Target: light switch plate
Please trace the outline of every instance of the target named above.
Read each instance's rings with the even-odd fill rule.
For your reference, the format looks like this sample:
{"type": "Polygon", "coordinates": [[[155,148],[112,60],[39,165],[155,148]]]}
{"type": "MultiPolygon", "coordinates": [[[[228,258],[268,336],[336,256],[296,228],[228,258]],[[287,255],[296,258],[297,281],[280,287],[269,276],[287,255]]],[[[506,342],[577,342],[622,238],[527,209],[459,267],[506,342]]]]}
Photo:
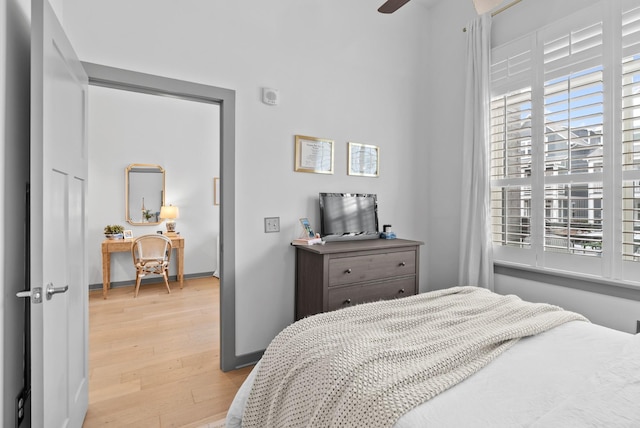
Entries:
{"type": "Polygon", "coordinates": [[[280,230],[280,218],[278,217],[267,217],[265,218],[264,219],[264,227],[265,233],[270,233],[279,232],[280,230]]]}

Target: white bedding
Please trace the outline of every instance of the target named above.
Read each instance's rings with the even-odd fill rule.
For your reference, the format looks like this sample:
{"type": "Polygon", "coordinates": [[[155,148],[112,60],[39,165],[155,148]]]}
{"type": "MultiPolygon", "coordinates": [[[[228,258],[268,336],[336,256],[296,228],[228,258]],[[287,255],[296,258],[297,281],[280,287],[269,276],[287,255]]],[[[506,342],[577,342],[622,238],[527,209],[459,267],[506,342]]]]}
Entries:
{"type": "MultiPolygon", "coordinates": [[[[544,333],[523,339],[471,377],[410,411],[397,421],[395,428],[432,426],[437,427],[503,427],[536,426],[545,427],[588,426],[594,420],[618,421],[607,426],[640,427],[640,351],[640,338],[599,326],[582,322],[569,322],[544,333]],[[575,423],[580,416],[585,423],[575,423]],[[606,405],[599,404],[606,399],[606,405]]],[[[227,415],[227,427],[241,427],[242,414],[256,370],[254,369],[238,392],[227,415]]],[[[596,423],[592,426],[602,426],[602,422],[596,423]]]]}

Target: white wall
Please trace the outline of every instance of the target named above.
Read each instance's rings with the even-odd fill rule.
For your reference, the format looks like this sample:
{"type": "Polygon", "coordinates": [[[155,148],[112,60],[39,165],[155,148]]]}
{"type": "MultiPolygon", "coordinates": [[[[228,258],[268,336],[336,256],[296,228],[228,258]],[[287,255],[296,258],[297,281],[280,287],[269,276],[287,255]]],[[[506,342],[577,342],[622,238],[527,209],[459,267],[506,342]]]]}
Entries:
{"type": "Polygon", "coordinates": [[[492,45],[498,46],[543,27],[558,19],[597,2],[599,0],[565,0],[561,1],[545,0],[537,0],[535,1],[525,1],[506,11],[500,14],[494,18],[492,30],[492,45]]]}
{"type": "MultiPolygon", "coordinates": [[[[166,224],[135,226],[125,221],[125,168],[132,163],[158,164],[165,169],[165,203],[179,207],[180,211],[176,229],[185,239],[185,275],[210,274],[217,268],[217,254],[216,241],[219,231],[219,206],[213,205],[213,178],[219,176],[219,106],[215,105],[94,86],[89,86],[89,190],[88,206],[89,222],[89,284],[102,284],[102,266],[100,244],[104,240],[103,227],[108,224],[119,224],[133,231],[134,237],[166,229],[166,224]]],[[[112,282],[135,280],[135,274],[130,253],[112,253],[112,282]]],[[[176,275],[176,265],[172,262],[169,274],[176,275]]],[[[142,208],[137,204],[132,210],[142,208]]]]}
{"type": "Polygon", "coordinates": [[[426,204],[426,145],[430,143],[424,110],[430,101],[425,98],[427,12],[418,2],[410,3],[391,16],[377,13],[378,5],[367,0],[326,0],[265,2],[261,0],[227,1],[194,0],[183,2],[160,0],[94,2],[64,0],[64,24],[81,60],[227,88],[236,90],[236,298],[237,328],[236,351],[238,355],[262,350],[281,329],[293,321],[294,283],[294,252],[288,242],[299,233],[298,218],[307,216],[318,229],[317,192],[370,192],[378,194],[381,223],[391,224],[400,237],[424,240],[426,218],[417,208],[426,204]],[[335,139],[335,174],[329,175],[298,173],[293,172],[295,134],[335,139]],[[379,145],[381,155],[380,178],[347,177],[346,173],[347,141],[379,145]],[[276,108],[259,102],[262,86],[279,88],[282,102],[276,108]],[[263,233],[263,217],[281,217],[281,233],[263,233]]]}
{"type": "Polygon", "coordinates": [[[25,301],[14,296],[17,292],[25,289],[25,220],[27,216],[25,206],[25,192],[29,174],[29,108],[30,64],[29,8],[28,1],[8,0],[0,2],[0,83],[0,137],[2,144],[0,151],[0,197],[3,207],[0,213],[0,301],[0,341],[2,348],[0,355],[0,381],[2,385],[2,403],[0,407],[0,426],[15,426],[15,399],[23,387],[23,368],[25,301]]]}
{"type": "Polygon", "coordinates": [[[470,20],[477,16],[471,0],[445,0],[438,3],[430,10],[429,19],[426,25],[429,40],[428,55],[430,61],[426,78],[428,90],[427,120],[429,127],[429,139],[427,158],[427,199],[429,203],[426,216],[428,227],[427,237],[428,247],[435,249],[428,252],[428,261],[423,271],[427,277],[428,291],[457,285],[459,252],[460,197],[462,157],[462,151],[465,68],[465,50],[466,34],[461,31],[470,20]]]}
{"type": "MultiPolygon", "coordinates": [[[[466,35],[461,29],[476,16],[470,1],[464,0],[439,1],[430,11],[428,24],[429,40],[428,98],[430,102],[427,115],[432,139],[428,147],[428,235],[427,240],[430,246],[437,246],[438,251],[430,251],[425,271],[428,278],[428,289],[436,289],[456,285],[457,280],[459,244],[459,213],[460,202],[456,196],[460,193],[461,179],[460,168],[464,154],[461,149],[462,131],[461,123],[464,100],[465,47],[466,35]]],[[[640,302],[549,284],[516,278],[505,275],[496,275],[496,291],[503,293],[513,293],[530,300],[556,304],[585,314],[594,322],[624,331],[635,332],[635,322],[640,312],[640,302]]],[[[492,26],[492,44],[496,46],[517,38],[547,24],[556,17],[565,16],[573,11],[593,4],[598,0],[527,0],[496,16],[492,26]]]]}
{"type": "Polygon", "coordinates": [[[636,333],[636,321],[640,319],[640,302],[619,297],[606,295],[583,290],[554,285],[527,279],[517,278],[507,275],[496,275],[495,282],[495,291],[502,294],[515,294],[525,300],[534,302],[549,303],[583,314],[593,323],[629,333],[636,333]]]}

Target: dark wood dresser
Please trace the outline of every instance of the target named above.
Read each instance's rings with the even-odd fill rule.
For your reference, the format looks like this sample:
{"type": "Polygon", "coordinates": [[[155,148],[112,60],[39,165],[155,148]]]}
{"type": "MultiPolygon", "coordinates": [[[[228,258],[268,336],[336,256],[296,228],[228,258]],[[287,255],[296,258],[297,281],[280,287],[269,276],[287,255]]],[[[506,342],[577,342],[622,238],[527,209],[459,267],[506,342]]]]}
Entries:
{"type": "Polygon", "coordinates": [[[335,242],[328,242],[324,245],[296,246],[296,303],[295,316],[297,320],[310,315],[337,309],[360,303],[397,298],[417,294],[419,282],[419,248],[424,242],[401,239],[375,239],[370,240],[335,242]]]}

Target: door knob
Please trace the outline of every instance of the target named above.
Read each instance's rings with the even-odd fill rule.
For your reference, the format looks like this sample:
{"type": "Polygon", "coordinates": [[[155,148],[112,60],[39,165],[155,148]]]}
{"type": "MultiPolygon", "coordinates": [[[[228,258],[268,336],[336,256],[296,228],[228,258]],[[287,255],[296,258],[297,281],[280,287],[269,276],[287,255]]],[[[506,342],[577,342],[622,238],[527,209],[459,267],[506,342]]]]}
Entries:
{"type": "Polygon", "coordinates": [[[62,293],[66,293],[64,292],[68,291],[69,286],[67,284],[63,287],[54,287],[52,283],[48,283],[47,286],[46,292],[47,296],[47,300],[51,300],[52,296],[55,294],[62,293]]]}

